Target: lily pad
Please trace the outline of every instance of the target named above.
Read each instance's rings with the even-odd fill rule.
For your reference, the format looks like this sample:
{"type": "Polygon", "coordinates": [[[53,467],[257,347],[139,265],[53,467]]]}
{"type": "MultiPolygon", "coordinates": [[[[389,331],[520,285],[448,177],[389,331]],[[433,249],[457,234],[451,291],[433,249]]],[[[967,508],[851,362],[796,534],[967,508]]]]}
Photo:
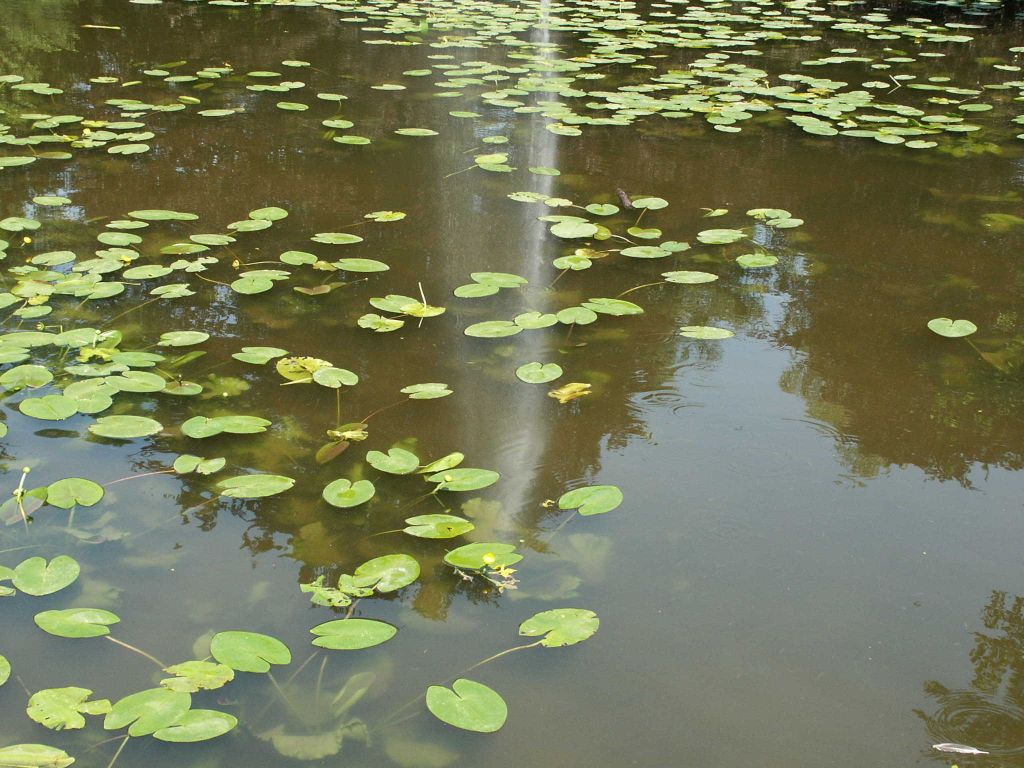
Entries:
{"type": "Polygon", "coordinates": [[[977,331],[977,327],[973,322],[963,319],[953,320],[949,318],[942,317],[930,320],[927,324],[928,328],[933,332],[941,336],[949,338],[961,338],[971,335],[977,331]]]}
{"type": "Polygon", "coordinates": [[[309,631],[317,637],[311,642],[315,646],[335,650],[358,650],[377,646],[392,638],[397,632],[397,628],[382,621],[354,618],[324,622],[309,631]]]}
{"type": "Polygon", "coordinates": [[[117,730],[128,725],[128,735],[135,737],[150,735],[177,722],[189,710],[191,703],[191,695],[187,693],[171,691],[165,688],[153,688],[128,695],[115,703],[105,718],[103,725],[105,730],[117,730]]]}
{"type": "Polygon", "coordinates": [[[564,371],[558,364],[552,363],[543,364],[539,362],[531,362],[518,367],[515,373],[518,378],[527,383],[546,383],[554,380],[560,377],[564,371]]]}
{"type": "Polygon", "coordinates": [[[0,748],[0,768],[66,768],[74,763],[75,759],[63,750],[45,745],[37,744],[19,744],[0,748]]]}
{"type": "Polygon", "coordinates": [[[69,556],[60,555],[47,562],[43,557],[33,557],[25,560],[14,568],[12,582],[19,591],[32,596],[44,596],[58,592],[76,581],[80,573],[80,567],[77,561],[69,556]]]}
{"type": "Polygon", "coordinates": [[[249,474],[238,476],[224,480],[218,483],[218,487],[222,489],[220,493],[223,497],[246,499],[261,498],[278,494],[288,490],[293,487],[295,482],[293,478],[271,474],[249,474]]]}
{"type": "Polygon", "coordinates": [[[558,647],[574,645],[587,639],[597,632],[599,625],[599,618],[594,612],[585,609],[564,608],[540,612],[522,623],[519,628],[519,635],[533,637],[543,636],[542,643],[545,647],[558,647]]]}
{"type": "Polygon", "coordinates": [[[620,489],[613,485],[598,485],[579,488],[564,494],[558,499],[558,507],[563,510],[576,509],[580,515],[587,516],[606,513],[620,506],[623,500],[623,495],[620,489]]]}
{"type": "Polygon", "coordinates": [[[730,330],[717,327],[707,326],[682,326],[679,332],[684,337],[703,340],[718,340],[732,337],[735,334],[730,330]]]}
{"type": "Polygon", "coordinates": [[[499,473],[491,470],[472,468],[457,468],[436,473],[427,477],[428,482],[438,483],[436,491],[446,490],[460,492],[479,490],[494,484],[500,477],[499,473]]]}
{"type": "Polygon", "coordinates": [[[510,566],[522,560],[523,556],[516,553],[514,545],[495,542],[477,542],[459,547],[447,553],[444,557],[444,562],[456,568],[468,570],[498,569],[510,566]]]}
{"type": "Polygon", "coordinates": [[[359,480],[354,483],[348,479],[340,478],[328,484],[322,491],[322,497],[328,504],[340,508],[348,508],[360,505],[370,500],[375,495],[375,488],[372,482],[365,480],[359,480]]]}
{"type": "Polygon", "coordinates": [[[151,733],[157,740],[175,743],[193,743],[209,740],[226,734],[237,726],[238,720],[232,715],[215,710],[191,709],[170,724],[151,733]]]}
{"type": "Polygon", "coordinates": [[[214,690],[222,687],[235,678],[234,670],[227,665],[206,661],[188,661],[165,668],[164,671],[174,676],[160,681],[162,686],[173,691],[192,693],[202,690],[214,690]]]}
{"type": "Polygon", "coordinates": [[[420,576],[420,565],[416,559],[406,554],[394,554],[375,558],[360,565],[353,574],[361,585],[372,588],[380,593],[396,591],[414,582],[420,576]]]}
{"type": "Polygon", "coordinates": [[[84,728],[86,723],[84,715],[105,715],[111,711],[111,704],[109,700],[103,699],[89,701],[92,691],[86,688],[74,687],[67,687],[40,690],[30,697],[26,712],[30,719],[52,730],[71,730],[84,728]]]}
{"type": "Polygon", "coordinates": [[[415,454],[400,448],[392,448],[385,454],[378,451],[371,451],[366,454],[367,462],[376,469],[390,474],[403,475],[414,472],[419,467],[419,459],[415,454]]]}
{"type": "Polygon", "coordinates": [[[407,526],[403,531],[407,534],[421,538],[438,539],[454,538],[474,530],[474,524],[467,520],[457,516],[445,514],[428,514],[411,517],[405,520],[407,526]]]}
{"type": "Polygon", "coordinates": [[[211,641],[210,652],[217,661],[235,670],[254,673],[263,673],[269,671],[272,664],[290,664],[291,654],[287,646],[279,640],[265,634],[243,631],[224,631],[216,634],[211,641]]]}
{"type": "Polygon", "coordinates": [[[461,729],[483,733],[491,733],[497,731],[504,725],[508,714],[507,705],[499,694],[487,686],[465,678],[460,678],[454,682],[451,689],[441,686],[429,686],[426,695],[426,704],[431,713],[441,721],[461,729]]]}
{"type": "Polygon", "coordinates": [[[35,615],[34,622],[47,633],[64,638],[88,638],[104,636],[108,635],[110,631],[108,626],[120,622],[118,615],[102,609],[78,608],[44,611],[35,615]]]}
{"type": "Polygon", "coordinates": [[[101,417],[93,424],[88,427],[89,431],[95,435],[108,438],[125,440],[149,436],[156,434],[163,430],[163,424],[153,419],[139,416],[121,415],[101,417]]]}

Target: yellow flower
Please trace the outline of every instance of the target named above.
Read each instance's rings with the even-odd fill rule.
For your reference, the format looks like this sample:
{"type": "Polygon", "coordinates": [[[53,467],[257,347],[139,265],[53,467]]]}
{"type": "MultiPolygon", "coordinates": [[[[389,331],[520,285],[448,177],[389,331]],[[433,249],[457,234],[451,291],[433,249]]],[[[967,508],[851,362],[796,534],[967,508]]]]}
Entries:
{"type": "Polygon", "coordinates": [[[488,552],[482,556],[482,560],[485,564],[489,565],[493,564],[496,560],[496,556],[492,553],[488,552]]]}

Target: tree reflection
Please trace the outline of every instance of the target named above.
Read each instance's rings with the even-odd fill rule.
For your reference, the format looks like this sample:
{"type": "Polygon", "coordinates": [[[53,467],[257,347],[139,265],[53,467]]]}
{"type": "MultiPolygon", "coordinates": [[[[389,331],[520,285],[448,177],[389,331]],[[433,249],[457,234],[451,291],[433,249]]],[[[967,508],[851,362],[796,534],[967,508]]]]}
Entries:
{"type": "Polygon", "coordinates": [[[994,590],[981,616],[986,631],[974,632],[974,646],[970,654],[974,674],[969,689],[952,689],[935,680],[925,684],[925,692],[936,703],[932,712],[916,711],[935,742],[954,742],[969,745],[991,753],[999,758],[1002,765],[1024,766],[1024,597],[994,590]]]}

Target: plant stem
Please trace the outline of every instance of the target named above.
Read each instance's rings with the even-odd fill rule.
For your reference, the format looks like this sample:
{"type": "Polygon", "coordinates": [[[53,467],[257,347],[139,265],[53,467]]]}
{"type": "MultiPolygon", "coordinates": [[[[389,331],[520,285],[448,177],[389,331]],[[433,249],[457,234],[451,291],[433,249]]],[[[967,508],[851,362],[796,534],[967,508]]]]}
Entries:
{"type": "Polygon", "coordinates": [[[111,760],[108,764],[107,768],[113,768],[114,765],[128,741],[129,741],[130,737],[129,735],[125,735],[121,743],[113,756],[111,760]]]}
{"type": "Polygon", "coordinates": [[[164,669],[167,665],[155,657],[144,651],[136,647],[122,641],[110,635],[105,635],[106,639],[133,652],[138,654],[156,664],[159,668],[164,669]]]}
{"type": "Polygon", "coordinates": [[[464,670],[454,677],[467,673],[481,666],[508,654],[518,651],[536,647],[543,643],[543,639],[529,644],[513,647],[493,655],[483,660],[464,670]]]}
{"type": "Polygon", "coordinates": [[[104,487],[108,487],[115,484],[129,480],[164,474],[171,474],[175,472],[174,468],[149,472],[123,477],[105,484],[104,487]]]}
{"type": "Polygon", "coordinates": [[[655,286],[663,284],[667,284],[668,281],[659,281],[640,285],[622,292],[614,298],[619,298],[632,292],[638,290],[642,288],[655,286]]]}

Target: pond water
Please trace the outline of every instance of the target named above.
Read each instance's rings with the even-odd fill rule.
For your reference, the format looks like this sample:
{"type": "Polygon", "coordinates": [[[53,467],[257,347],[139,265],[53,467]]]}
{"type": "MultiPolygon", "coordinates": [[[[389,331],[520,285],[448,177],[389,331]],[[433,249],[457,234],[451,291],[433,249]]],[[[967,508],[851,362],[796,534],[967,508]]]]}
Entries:
{"type": "Polygon", "coordinates": [[[312,2],[245,3],[6,0],[0,43],[0,139],[0,240],[5,241],[2,358],[4,372],[3,492],[50,487],[48,505],[29,495],[0,507],[0,566],[70,555],[82,571],[66,589],[0,598],[0,652],[14,672],[0,690],[0,745],[50,744],[86,766],[357,765],[711,766],[1024,765],[1024,475],[1024,290],[1021,125],[1020,27],[988,6],[921,5],[889,11],[851,2],[564,3],[312,2]],[[131,737],[88,714],[86,728],[53,731],[25,716],[30,694],[75,685],[111,701],[161,685],[163,666],[210,657],[210,637],[226,629],[263,633],[288,645],[293,661],[193,695],[192,705],[238,718],[231,733],[194,745],[131,737]],[[428,712],[423,692],[459,676],[491,686],[509,706],[505,726],[490,735],[453,728],[428,712]],[[409,554],[421,567],[415,583],[334,608],[315,604],[299,585],[332,585],[372,557],[409,554]],[[500,480],[462,493],[370,466],[367,451],[410,450],[422,465],[456,451],[500,480]],[[539,611],[586,608],[601,618],[597,634],[569,647],[525,649],[467,669],[524,642],[518,626],[539,611]],[[363,651],[314,649],[310,628],[344,617],[387,621],[395,638],[363,651]],[[32,621],[39,612],[77,608],[113,611],[112,642],[52,636],[32,621]],[[515,574],[450,567],[445,554],[472,541],[516,546],[515,574]],[[606,514],[575,514],[561,495],[586,486],[617,486],[624,501],[606,514]],[[443,513],[465,518],[474,528],[451,539],[405,534],[408,517],[443,513]],[[375,495],[351,507],[328,504],[321,492],[337,479],[372,482],[375,495]],[[262,432],[222,434],[188,419],[244,415],[271,422],[262,432]],[[77,477],[103,486],[103,497],[64,502],[51,483],[77,477]],[[529,362],[558,364],[562,375],[544,384],[521,381],[515,371],[529,362]],[[951,339],[928,330],[935,317],[971,320],[975,334],[951,339]],[[171,469],[180,455],[226,459],[213,475],[171,469]],[[276,368],[281,357],[313,358],[291,384],[276,368]],[[251,473],[285,477],[275,486],[217,484],[251,473]],[[277,347],[272,359],[234,359],[243,347],[277,347]],[[574,382],[591,388],[564,403],[549,392],[574,382]],[[991,756],[940,753],[939,742],[966,744],[991,756]],[[425,382],[430,396],[411,398],[399,390],[425,382]],[[334,367],[308,382],[320,359],[334,367]]]}

